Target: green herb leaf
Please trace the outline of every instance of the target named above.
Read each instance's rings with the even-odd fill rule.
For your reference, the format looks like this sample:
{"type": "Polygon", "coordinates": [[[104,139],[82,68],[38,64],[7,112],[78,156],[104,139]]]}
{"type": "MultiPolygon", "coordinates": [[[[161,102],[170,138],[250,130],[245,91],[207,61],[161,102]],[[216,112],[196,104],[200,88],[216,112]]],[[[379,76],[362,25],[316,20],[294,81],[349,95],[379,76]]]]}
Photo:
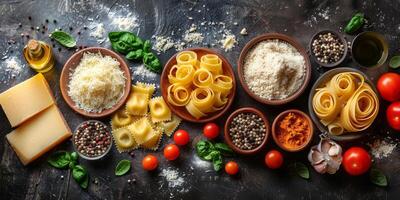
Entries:
{"type": "Polygon", "coordinates": [[[111,42],[115,42],[119,40],[122,35],[126,33],[127,32],[122,31],[120,32],[109,32],[108,36],[111,42]]]}
{"type": "Polygon", "coordinates": [[[117,165],[115,171],[115,175],[117,176],[121,176],[127,173],[131,168],[131,161],[127,160],[121,160],[117,165]]]}
{"type": "Polygon", "coordinates": [[[306,165],[300,162],[296,162],[292,163],[289,167],[290,170],[294,172],[299,176],[305,179],[309,179],[310,177],[309,171],[306,165]]]}
{"type": "Polygon", "coordinates": [[[127,59],[130,60],[139,60],[143,58],[144,53],[142,49],[139,49],[135,51],[130,51],[126,56],[127,59]]]}
{"type": "Polygon", "coordinates": [[[213,166],[215,171],[220,171],[223,167],[223,161],[222,156],[219,152],[216,154],[214,154],[212,161],[213,162],[213,166]]]}
{"type": "Polygon", "coordinates": [[[52,38],[61,44],[61,45],[66,47],[71,48],[76,46],[76,40],[69,34],[65,32],[61,31],[53,31],[50,35],[51,39],[52,38]]]}
{"type": "Polygon", "coordinates": [[[215,149],[219,150],[222,154],[227,155],[232,155],[233,153],[232,149],[226,144],[224,143],[217,143],[213,146],[215,146],[215,149]]]}
{"type": "Polygon", "coordinates": [[[69,169],[73,169],[77,164],[77,162],[75,161],[71,161],[69,164],[69,169]]]}
{"type": "Polygon", "coordinates": [[[196,150],[197,154],[200,158],[204,159],[205,156],[209,155],[214,148],[212,143],[208,141],[202,140],[200,141],[196,144],[196,150]]]}
{"type": "Polygon", "coordinates": [[[78,159],[78,155],[77,152],[72,152],[70,155],[72,161],[76,161],[77,163],[78,159]]]}
{"type": "Polygon", "coordinates": [[[151,48],[151,42],[148,40],[146,40],[143,44],[143,51],[147,53],[148,52],[150,52],[151,48]]]}
{"type": "Polygon", "coordinates": [[[400,66],[400,56],[393,56],[390,61],[389,64],[390,67],[394,69],[399,68],[400,66]]]}
{"type": "Polygon", "coordinates": [[[384,173],[378,169],[376,168],[372,168],[369,173],[370,181],[374,184],[378,186],[385,187],[388,185],[388,182],[386,177],[384,173]]]}
{"type": "Polygon", "coordinates": [[[161,64],[158,58],[151,52],[147,53],[144,53],[143,60],[143,62],[147,68],[148,69],[154,72],[160,72],[162,68],[161,64]]]}
{"type": "Polygon", "coordinates": [[[211,161],[215,158],[214,157],[218,155],[219,154],[221,153],[218,151],[212,150],[214,151],[212,151],[207,155],[203,157],[204,160],[211,161]]]}
{"type": "Polygon", "coordinates": [[[360,28],[361,28],[365,21],[363,13],[356,13],[351,19],[346,26],[344,30],[346,33],[351,34],[358,30],[360,28]]]}
{"type": "Polygon", "coordinates": [[[73,168],[72,173],[74,179],[80,186],[81,187],[85,189],[88,187],[89,177],[89,176],[86,169],[82,166],[81,165],[77,165],[73,168]]]}
{"type": "Polygon", "coordinates": [[[84,179],[87,174],[87,172],[85,168],[84,168],[80,165],[75,165],[73,169],[72,170],[72,174],[74,179],[79,183],[81,183],[84,179]]]}
{"type": "Polygon", "coordinates": [[[56,168],[62,169],[67,168],[71,160],[70,154],[68,152],[64,151],[58,151],[54,153],[53,153],[47,160],[50,165],[56,168]]]}

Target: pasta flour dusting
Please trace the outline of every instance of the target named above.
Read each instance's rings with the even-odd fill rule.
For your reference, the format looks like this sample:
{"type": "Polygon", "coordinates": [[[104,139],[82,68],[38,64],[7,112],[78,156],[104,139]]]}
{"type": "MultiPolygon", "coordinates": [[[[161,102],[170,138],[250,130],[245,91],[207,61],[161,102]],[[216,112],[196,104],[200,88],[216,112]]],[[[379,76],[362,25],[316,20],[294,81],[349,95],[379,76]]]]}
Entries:
{"type": "Polygon", "coordinates": [[[270,100],[273,99],[285,99],[297,91],[301,86],[305,78],[305,62],[303,56],[291,45],[280,40],[266,40],[259,43],[249,51],[244,60],[244,74],[245,80],[249,88],[253,93],[262,98],[270,100]]]}

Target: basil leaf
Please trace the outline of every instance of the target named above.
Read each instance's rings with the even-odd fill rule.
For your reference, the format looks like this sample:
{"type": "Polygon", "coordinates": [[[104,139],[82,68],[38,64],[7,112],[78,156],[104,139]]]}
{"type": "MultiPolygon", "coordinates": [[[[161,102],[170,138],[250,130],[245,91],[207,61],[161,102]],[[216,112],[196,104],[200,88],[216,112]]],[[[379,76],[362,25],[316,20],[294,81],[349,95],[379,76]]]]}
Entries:
{"type": "Polygon", "coordinates": [[[228,155],[232,155],[233,153],[232,149],[226,144],[224,143],[216,143],[215,145],[215,149],[220,151],[223,154],[228,155]]]}
{"type": "Polygon", "coordinates": [[[212,161],[217,154],[221,154],[220,153],[219,151],[212,151],[207,155],[202,158],[209,161],[212,161]]]}
{"type": "Polygon", "coordinates": [[[144,53],[143,54],[143,50],[141,49],[139,49],[135,51],[130,51],[126,56],[127,59],[130,60],[138,60],[142,58],[144,53]]]}
{"type": "Polygon", "coordinates": [[[289,166],[289,168],[292,172],[293,171],[299,176],[305,179],[309,179],[310,177],[309,171],[306,165],[300,162],[295,162],[289,166]]]}
{"type": "Polygon", "coordinates": [[[218,152],[217,154],[214,154],[212,161],[213,162],[214,170],[216,171],[220,171],[222,169],[223,165],[222,155],[218,152]]]}
{"type": "Polygon", "coordinates": [[[70,48],[76,46],[76,40],[69,34],[65,32],[61,31],[53,31],[49,36],[58,42],[63,46],[70,48]]]}
{"type": "Polygon", "coordinates": [[[117,42],[112,43],[112,48],[116,51],[120,53],[126,54],[133,50],[133,47],[125,42],[121,41],[117,41],[117,42]]]}
{"type": "Polygon", "coordinates": [[[77,163],[78,159],[78,155],[77,152],[72,152],[70,155],[72,161],[76,161],[77,163]]]}
{"type": "Polygon", "coordinates": [[[374,184],[378,186],[385,187],[388,185],[388,182],[386,177],[384,173],[378,169],[376,168],[372,168],[370,171],[369,175],[370,181],[374,184]]]}
{"type": "Polygon", "coordinates": [[[54,153],[53,153],[47,160],[50,165],[56,168],[62,169],[67,168],[71,160],[70,154],[68,152],[64,151],[59,151],[54,153]]]}
{"type": "Polygon", "coordinates": [[[115,175],[117,176],[121,176],[127,173],[131,168],[131,161],[127,160],[121,160],[117,165],[115,171],[115,175]]]}
{"type": "Polygon", "coordinates": [[[71,161],[69,164],[69,169],[73,169],[77,164],[77,162],[75,161],[71,161]]]}
{"type": "Polygon", "coordinates": [[[202,140],[200,141],[196,144],[196,152],[199,157],[203,159],[204,159],[204,157],[210,154],[213,148],[212,143],[208,141],[202,140]]]}
{"type": "Polygon", "coordinates": [[[86,175],[84,179],[80,184],[79,182],[80,187],[84,188],[82,189],[87,189],[89,181],[89,175],[86,175]]]}
{"type": "Polygon", "coordinates": [[[108,36],[111,42],[117,42],[123,34],[127,33],[123,31],[121,32],[109,32],[108,36]]]}
{"type": "Polygon", "coordinates": [[[85,168],[84,168],[80,165],[75,165],[73,169],[72,170],[72,175],[74,179],[75,179],[77,183],[82,183],[85,178],[86,175],[87,177],[87,172],[85,168]]]}
{"type": "Polygon", "coordinates": [[[390,67],[394,69],[399,68],[400,66],[400,56],[393,56],[390,61],[389,64],[390,67]]]}
{"type": "Polygon", "coordinates": [[[344,30],[345,32],[349,34],[353,33],[359,29],[360,28],[361,28],[365,21],[363,13],[356,13],[351,19],[346,26],[344,30]]]}
{"type": "Polygon", "coordinates": [[[151,48],[151,42],[148,40],[146,40],[143,44],[143,51],[147,53],[148,52],[150,52],[151,48]]]}
{"type": "Polygon", "coordinates": [[[144,53],[143,60],[143,62],[147,68],[148,69],[154,72],[158,72],[162,70],[161,64],[158,58],[151,52],[147,53],[144,53]]]}

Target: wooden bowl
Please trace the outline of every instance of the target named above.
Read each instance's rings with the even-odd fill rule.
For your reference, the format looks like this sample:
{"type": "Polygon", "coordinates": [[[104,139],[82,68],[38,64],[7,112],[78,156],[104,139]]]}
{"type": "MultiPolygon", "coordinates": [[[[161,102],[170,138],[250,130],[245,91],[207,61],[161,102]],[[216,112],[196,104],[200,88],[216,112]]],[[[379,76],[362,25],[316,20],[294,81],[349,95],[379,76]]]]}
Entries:
{"type": "Polygon", "coordinates": [[[169,103],[167,93],[167,89],[170,85],[168,78],[168,75],[173,65],[176,65],[176,57],[178,53],[172,56],[165,65],[165,66],[161,75],[160,85],[163,97],[165,101],[171,110],[177,115],[184,120],[196,123],[202,123],[209,122],[215,120],[227,112],[233,101],[235,96],[236,90],[236,82],[233,70],[231,65],[225,57],[218,53],[210,49],[206,48],[189,48],[182,51],[193,51],[197,53],[198,59],[202,56],[206,54],[214,54],[218,56],[222,61],[222,66],[224,74],[232,78],[233,86],[231,92],[228,97],[228,102],[222,110],[207,114],[204,118],[197,119],[190,114],[190,113],[186,111],[185,107],[181,107],[175,106],[169,103]]]}
{"type": "Polygon", "coordinates": [[[256,37],[247,43],[241,52],[238,61],[238,73],[240,82],[242,86],[248,95],[259,102],[269,105],[280,105],[285,104],[294,100],[302,94],[306,88],[310,80],[311,76],[311,66],[310,62],[309,57],[305,49],[296,41],[291,37],[283,34],[277,33],[267,33],[256,37]],[[305,76],[304,81],[300,88],[294,93],[288,97],[284,99],[270,99],[272,100],[265,99],[253,93],[249,88],[244,77],[244,68],[243,64],[246,56],[249,51],[257,44],[262,41],[271,39],[278,39],[288,43],[298,50],[298,51],[304,58],[306,70],[305,71],[305,76]]]}
{"type": "Polygon", "coordinates": [[[322,30],[313,35],[309,43],[309,51],[312,58],[318,65],[329,68],[335,67],[342,63],[345,59],[346,58],[348,53],[347,42],[343,36],[342,35],[335,31],[329,30],[322,30]],[[312,51],[312,44],[316,37],[322,34],[326,34],[324,33],[330,33],[333,35],[337,36],[338,38],[342,43],[345,46],[343,55],[342,56],[337,62],[333,63],[323,63],[319,61],[318,61],[316,57],[312,51]]]}
{"type": "Polygon", "coordinates": [[[372,129],[372,125],[364,131],[344,134],[340,135],[334,135],[330,134],[327,127],[320,122],[320,120],[314,111],[313,107],[312,100],[316,92],[317,88],[321,87],[336,74],[344,72],[355,72],[360,74],[365,77],[365,82],[369,84],[376,94],[378,94],[378,91],[373,83],[364,73],[359,70],[352,68],[347,68],[341,67],[330,70],[326,72],[318,78],[311,89],[308,101],[308,108],[310,115],[316,126],[322,133],[327,135],[330,138],[336,141],[346,142],[353,141],[374,133],[372,129]]]}
{"type": "Polygon", "coordinates": [[[291,152],[297,152],[302,150],[306,148],[310,143],[313,137],[314,130],[312,121],[308,115],[303,112],[299,110],[294,109],[290,109],[281,113],[275,118],[273,123],[272,126],[272,135],[275,142],[279,147],[286,151],[291,152]],[[306,142],[302,145],[296,149],[287,148],[287,147],[280,143],[277,137],[278,128],[279,124],[278,123],[289,113],[294,113],[302,116],[306,119],[308,123],[310,128],[309,131],[309,137],[308,137],[306,142]]]}
{"type": "Polygon", "coordinates": [[[262,112],[255,108],[249,107],[243,107],[233,112],[228,118],[224,126],[224,135],[225,141],[231,148],[234,151],[240,154],[246,155],[250,155],[255,154],[259,152],[263,149],[267,142],[270,131],[270,125],[268,120],[262,112]],[[240,113],[252,113],[256,114],[261,117],[263,121],[266,128],[266,134],[261,144],[256,148],[249,150],[245,150],[241,149],[235,145],[233,143],[231,137],[229,133],[229,127],[233,119],[240,113]]]}
{"type": "Polygon", "coordinates": [[[89,47],[91,48],[86,48],[79,51],[72,55],[67,61],[64,65],[60,78],[60,87],[62,95],[67,104],[76,112],[84,116],[94,118],[99,118],[104,117],[110,115],[117,110],[122,106],[123,106],[129,95],[131,87],[131,73],[126,63],[123,58],[122,58],[116,53],[108,49],[100,47],[89,47]],[[124,73],[126,78],[124,94],[122,97],[112,108],[106,109],[99,113],[91,112],[87,112],[84,110],[77,107],[75,103],[72,99],[68,94],[68,87],[70,79],[70,74],[79,64],[82,57],[85,52],[97,53],[100,52],[104,56],[110,56],[116,59],[120,64],[120,68],[124,73]]]}

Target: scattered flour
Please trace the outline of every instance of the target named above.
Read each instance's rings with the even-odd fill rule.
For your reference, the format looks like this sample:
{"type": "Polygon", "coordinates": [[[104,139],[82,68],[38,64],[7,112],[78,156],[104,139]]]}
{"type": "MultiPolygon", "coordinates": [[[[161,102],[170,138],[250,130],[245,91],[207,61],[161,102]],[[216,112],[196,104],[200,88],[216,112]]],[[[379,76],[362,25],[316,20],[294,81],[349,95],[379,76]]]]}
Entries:
{"type": "Polygon", "coordinates": [[[223,38],[220,42],[222,45],[222,47],[225,51],[226,52],[231,50],[235,45],[237,43],[236,36],[232,34],[228,33],[229,34],[224,34],[224,40],[223,38]]]}
{"type": "Polygon", "coordinates": [[[157,74],[147,69],[144,65],[145,64],[142,64],[136,67],[132,67],[132,73],[136,76],[140,76],[138,77],[143,78],[149,80],[155,80],[157,76],[157,74]]]}
{"type": "Polygon", "coordinates": [[[91,27],[92,32],[90,32],[89,36],[96,38],[98,43],[100,44],[104,42],[105,40],[105,35],[104,37],[105,32],[104,25],[103,23],[95,23],[93,24],[92,25],[92,29],[91,27]]]}
{"type": "Polygon", "coordinates": [[[184,185],[185,181],[180,175],[178,171],[171,168],[167,168],[162,170],[159,176],[164,177],[165,179],[168,183],[168,187],[170,188],[174,188],[181,187],[184,185]]]}
{"type": "Polygon", "coordinates": [[[396,148],[397,144],[393,142],[388,141],[379,139],[376,139],[371,143],[367,145],[370,146],[371,150],[370,150],[372,155],[377,159],[380,159],[388,157],[393,151],[396,148]]]}
{"type": "Polygon", "coordinates": [[[15,57],[8,57],[3,63],[2,67],[1,68],[4,73],[1,79],[1,81],[4,85],[5,84],[10,80],[14,79],[18,76],[19,76],[24,67],[24,65],[20,63],[19,59],[18,59],[15,57]]]}

